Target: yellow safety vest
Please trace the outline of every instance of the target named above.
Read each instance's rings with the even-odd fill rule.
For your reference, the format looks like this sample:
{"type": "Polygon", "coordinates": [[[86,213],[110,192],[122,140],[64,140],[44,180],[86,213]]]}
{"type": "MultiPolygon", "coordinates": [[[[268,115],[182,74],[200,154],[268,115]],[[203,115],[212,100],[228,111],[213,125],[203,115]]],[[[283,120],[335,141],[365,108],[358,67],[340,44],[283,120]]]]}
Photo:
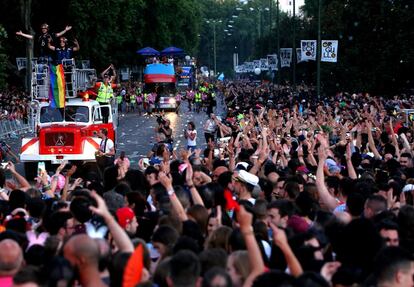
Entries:
{"type": "Polygon", "coordinates": [[[195,102],[201,102],[202,98],[201,100],[201,94],[200,93],[196,93],[195,96],[195,102]]]}
{"type": "Polygon", "coordinates": [[[109,103],[109,100],[114,97],[113,92],[113,90],[111,85],[110,82],[107,86],[102,82],[100,86],[96,100],[101,103],[109,103]]]}

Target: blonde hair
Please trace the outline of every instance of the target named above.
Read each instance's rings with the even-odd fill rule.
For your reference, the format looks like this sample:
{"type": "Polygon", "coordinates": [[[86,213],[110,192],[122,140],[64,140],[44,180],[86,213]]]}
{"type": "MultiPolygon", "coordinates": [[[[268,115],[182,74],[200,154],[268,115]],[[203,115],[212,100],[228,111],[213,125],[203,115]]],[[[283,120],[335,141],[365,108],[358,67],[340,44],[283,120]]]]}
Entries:
{"type": "Polygon", "coordinates": [[[243,284],[249,275],[251,270],[250,262],[248,256],[248,252],[245,250],[239,250],[230,254],[229,260],[231,260],[236,272],[240,275],[243,284]]]}

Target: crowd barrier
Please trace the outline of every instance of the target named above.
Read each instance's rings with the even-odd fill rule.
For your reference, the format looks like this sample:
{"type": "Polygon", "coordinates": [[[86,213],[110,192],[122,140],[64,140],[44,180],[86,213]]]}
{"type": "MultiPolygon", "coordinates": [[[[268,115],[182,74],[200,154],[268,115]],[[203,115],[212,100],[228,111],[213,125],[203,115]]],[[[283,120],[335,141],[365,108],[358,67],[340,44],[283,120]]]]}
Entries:
{"type": "Polygon", "coordinates": [[[25,122],[21,119],[1,119],[0,122],[0,138],[10,138],[19,136],[32,131],[32,128],[29,122],[30,121],[25,122]]]}

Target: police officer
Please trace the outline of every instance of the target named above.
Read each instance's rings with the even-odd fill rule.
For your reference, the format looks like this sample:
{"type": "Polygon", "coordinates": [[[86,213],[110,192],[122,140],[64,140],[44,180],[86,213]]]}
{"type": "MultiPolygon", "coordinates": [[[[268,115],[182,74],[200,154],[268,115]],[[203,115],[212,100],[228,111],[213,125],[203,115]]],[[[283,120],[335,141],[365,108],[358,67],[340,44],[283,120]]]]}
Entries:
{"type": "MultiPolygon", "coordinates": [[[[99,103],[101,105],[106,105],[110,103],[111,99],[115,98],[114,97],[112,85],[109,80],[110,80],[110,76],[106,73],[104,76],[104,81],[100,83],[99,87],[98,94],[96,99],[99,103]]],[[[102,109],[101,110],[102,117],[103,119],[103,123],[108,123],[109,114],[109,110],[108,108],[104,108],[102,109]]]]}

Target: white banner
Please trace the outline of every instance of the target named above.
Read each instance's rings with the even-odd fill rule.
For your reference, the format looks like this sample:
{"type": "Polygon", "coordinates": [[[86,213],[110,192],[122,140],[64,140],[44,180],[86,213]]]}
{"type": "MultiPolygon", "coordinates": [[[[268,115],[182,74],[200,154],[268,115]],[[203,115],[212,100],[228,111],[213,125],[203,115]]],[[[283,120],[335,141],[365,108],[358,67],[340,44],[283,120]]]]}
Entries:
{"type": "Polygon", "coordinates": [[[278,58],[276,54],[272,54],[274,55],[267,55],[268,64],[270,69],[273,70],[278,70],[278,58]]]}
{"type": "Polygon", "coordinates": [[[268,65],[267,58],[261,58],[260,61],[260,68],[262,71],[267,70],[268,70],[268,65]]]}
{"type": "Polygon", "coordinates": [[[317,48],[317,41],[315,40],[301,40],[301,57],[302,61],[311,60],[316,60],[317,48]]]}
{"type": "Polygon", "coordinates": [[[292,48],[281,48],[280,51],[280,55],[281,67],[290,67],[290,66],[292,59],[292,48]]]}
{"type": "Polygon", "coordinates": [[[241,73],[241,66],[240,65],[236,65],[235,68],[235,73],[241,73]]]}
{"type": "Polygon", "coordinates": [[[321,43],[322,48],[321,53],[321,61],[324,62],[337,62],[338,50],[338,40],[322,40],[321,43]]]}
{"type": "Polygon", "coordinates": [[[254,72],[254,63],[252,62],[245,62],[244,64],[246,68],[246,72],[250,73],[253,72],[254,72]]]}
{"type": "Polygon", "coordinates": [[[255,60],[254,59],[253,64],[254,69],[259,68],[260,68],[260,63],[261,65],[260,60],[255,60]]]}
{"type": "Polygon", "coordinates": [[[17,58],[16,59],[16,63],[18,70],[19,71],[26,68],[27,64],[27,58],[19,57],[17,58]]]}

